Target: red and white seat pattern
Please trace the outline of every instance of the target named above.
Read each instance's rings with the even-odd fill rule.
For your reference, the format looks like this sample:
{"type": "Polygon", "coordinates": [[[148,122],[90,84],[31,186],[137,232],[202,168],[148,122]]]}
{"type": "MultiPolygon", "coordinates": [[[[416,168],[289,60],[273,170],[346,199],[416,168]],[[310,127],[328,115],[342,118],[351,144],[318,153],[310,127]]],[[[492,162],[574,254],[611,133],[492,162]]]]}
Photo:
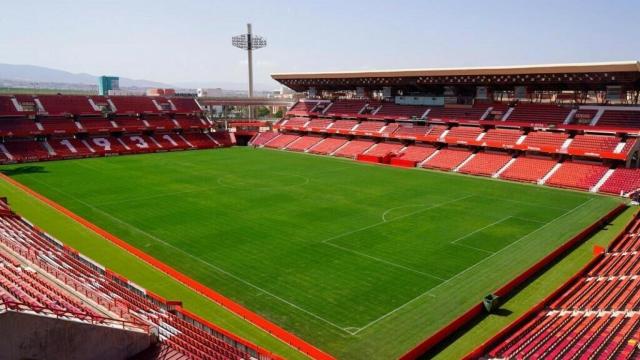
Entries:
{"type": "Polygon", "coordinates": [[[352,140],[335,152],[334,155],[335,156],[353,158],[363,153],[372,146],[375,144],[371,141],[365,140],[352,140]]]}
{"type": "Polygon", "coordinates": [[[575,188],[577,189],[588,190],[594,186],[604,175],[607,172],[608,168],[602,165],[598,164],[571,162],[563,162],[557,170],[546,182],[547,185],[560,187],[575,188]]]}
{"type": "Polygon", "coordinates": [[[464,173],[486,176],[491,176],[495,174],[506,165],[508,161],[512,159],[511,155],[503,153],[481,152],[475,155],[470,161],[464,164],[458,171],[464,173]]]}
{"type": "Polygon", "coordinates": [[[557,163],[557,161],[550,158],[543,158],[524,156],[520,156],[507,168],[500,174],[500,178],[518,181],[535,183],[542,179],[557,163]]]}
{"type": "Polygon", "coordinates": [[[447,148],[441,150],[427,161],[422,164],[422,167],[436,169],[453,171],[457,167],[471,155],[471,151],[464,149],[460,148],[456,148],[452,149],[447,148]]]}

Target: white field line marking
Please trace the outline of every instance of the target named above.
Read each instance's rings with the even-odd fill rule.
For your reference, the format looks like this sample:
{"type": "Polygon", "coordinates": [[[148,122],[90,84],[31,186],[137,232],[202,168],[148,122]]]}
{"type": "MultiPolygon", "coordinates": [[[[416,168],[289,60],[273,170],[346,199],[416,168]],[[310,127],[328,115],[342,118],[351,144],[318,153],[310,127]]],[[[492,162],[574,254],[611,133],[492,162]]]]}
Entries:
{"type": "Polygon", "coordinates": [[[479,194],[478,197],[482,197],[490,199],[498,200],[515,203],[519,204],[523,204],[535,207],[547,208],[551,209],[567,211],[572,209],[570,209],[547,205],[538,204],[524,201],[515,200],[507,198],[499,197],[492,196],[479,194]]]}
{"type": "Polygon", "coordinates": [[[504,218],[494,222],[481,228],[475,230],[450,242],[452,244],[457,244],[458,241],[462,240],[471,236],[481,231],[498,224],[503,222],[511,218],[512,218],[512,216],[508,216],[504,218]]]}
{"type": "Polygon", "coordinates": [[[341,250],[345,251],[371,259],[391,266],[396,267],[415,273],[422,275],[441,281],[446,281],[446,279],[424,272],[417,270],[398,264],[379,258],[354,250],[329,242],[324,242],[324,244],[334,247],[341,250]]]}
{"type": "Polygon", "coordinates": [[[388,223],[394,221],[411,216],[418,213],[459,201],[467,199],[475,195],[467,195],[462,197],[435,204],[436,205],[427,206],[422,209],[408,213],[404,215],[399,216],[388,221],[381,221],[377,223],[353,230],[331,237],[322,241],[322,243],[326,243],[334,240],[340,238],[359,232],[388,223]]]}
{"type": "Polygon", "coordinates": [[[371,326],[393,314],[426,295],[430,295],[432,291],[433,291],[440,287],[445,285],[454,279],[492,258],[498,254],[518,243],[529,236],[535,233],[584,206],[596,198],[592,198],[579,205],[533,231],[527,234],[503,248],[497,252],[483,259],[448,279],[444,282],[430,289],[404,304],[367,324],[351,334],[356,335],[363,330],[371,326]]]}
{"type": "Polygon", "coordinates": [[[453,245],[467,248],[479,251],[490,254],[494,254],[495,252],[483,249],[469,245],[464,244],[452,243],[451,244],[453,245]]]}
{"type": "Polygon", "coordinates": [[[33,180],[42,184],[43,185],[88,207],[121,224],[126,226],[147,237],[165,245],[201,263],[243,283],[276,299],[288,305],[312,316],[317,319],[322,321],[340,330],[350,334],[352,333],[340,326],[318,315],[303,308],[280,297],[233,274],[192,254],[161,239],[124,221],[89,204],[71,195],[29,176],[33,180]]]}
{"type": "Polygon", "coordinates": [[[415,207],[425,207],[428,205],[422,204],[409,204],[411,205],[406,205],[390,208],[385,211],[382,215],[382,221],[385,222],[387,221],[386,217],[388,214],[390,212],[397,209],[415,207]]]}
{"type": "Polygon", "coordinates": [[[146,196],[136,197],[121,200],[109,201],[95,204],[94,206],[116,205],[119,204],[138,201],[164,197],[168,196],[177,195],[196,192],[214,190],[216,187],[211,187],[209,188],[200,188],[180,191],[164,193],[146,196]]]}

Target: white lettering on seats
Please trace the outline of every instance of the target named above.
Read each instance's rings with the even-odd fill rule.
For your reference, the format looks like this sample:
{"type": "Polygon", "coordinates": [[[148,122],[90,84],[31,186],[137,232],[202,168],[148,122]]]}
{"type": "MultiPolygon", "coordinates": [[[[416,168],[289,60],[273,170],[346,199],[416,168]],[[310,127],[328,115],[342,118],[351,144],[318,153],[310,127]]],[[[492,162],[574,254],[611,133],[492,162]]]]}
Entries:
{"type": "Polygon", "coordinates": [[[131,136],[129,137],[132,142],[134,142],[137,147],[143,149],[149,148],[149,146],[142,137],[138,136],[131,136]]]}
{"type": "Polygon", "coordinates": [[[66,146],[72,154],[73,153],[77,153],[77,151],[76,149],[70,141],[66,139],[64,139],[60,141],[60,144],[66,146]]]}
{"type": "Polygon", "coordinates": [[[98,137],[99,138],[93,138],[92,140],[94,144],[103,148],[108,151],[112,150],[111,149],[111,145],[110,142],[106,138],[102,138],[98,137]]]}

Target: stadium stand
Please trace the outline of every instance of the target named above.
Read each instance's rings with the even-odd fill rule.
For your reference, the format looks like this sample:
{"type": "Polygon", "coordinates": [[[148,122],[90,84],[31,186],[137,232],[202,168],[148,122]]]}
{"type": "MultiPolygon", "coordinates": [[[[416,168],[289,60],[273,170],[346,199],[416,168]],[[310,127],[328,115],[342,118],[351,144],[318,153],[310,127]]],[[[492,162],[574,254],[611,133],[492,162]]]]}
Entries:
{"type": "MultiPolygon", "coordinates": [[[[5,202],[0,207],[0,306],[11,311],[31,314],[37,316],[49,316],[102,327],[111,326],[142,332],[148,337],[154,334],[159,342],[151,347],[166,347],[172,350],[172,355],[161,359],[181,359],[186,358],[209,359],[276,359],[278,357],[214,325],[195,318],[181,308],[181,302],[169,302],[105,268],[101,265],[38,230],[11,212],[5,202]]],[[[95,329],[85,328],[85,336],[89,336],[95,329]]],[[[65,349],[67,355],[73,349],[65,349]]]]}
{"type": "Polygon", "coordinates": [[[464,161],[472,154],[469,150],[461,148],[449,148],[441,150],[435,155],[422,164],[422,167],[436,169],[453,171],[457,167],[464,161]]]}
{"type": "Polygon", "coordinates": [[[351,140],[346,145],[338,149],[333,155],[341,157],[354,158],[358,155],[363,153],[372,146],[375,144],[371,141],[367,140],[351,140]]]}
{"type": "Polygon", "coordinates": [[[122,131],[130,132],[134,132],[141,131],[147,129],[147,126],[143,123],[141,119],[131,116],[119,116],[112,119],[112,121],[116,124],[116,127],[122,129],[122,131]]]}
{"type": "Polygon", "coordinates": [[[64,95],[57,94],[59,95],[38,95],[37,98],[42,105],[46,114],[50,116],[59,116],[71,114],[76,115],[99,115],[100,111],[92,106],[88,97],[84,96],[64,95]]]}
{"type": "Polygon", "coordinates": [[[313,119],[306,124],[306,128],[309,130],[316,131],[321,131],[326,130],[326,128],[333,122],[329,119],[313,119]]]}
{"type": "Polygon", "coordinates": [[[381,121],[362,121],[358,126],[355,131],[358,132],[368,135],[375,133],[377,133],[385,127],[385,123],[381,121]]]}
{"type": "Polygon", "coordinates": [[[424,146],[420,145],[409,145],[402,153],[398,154],[401,159],[414,162],[414,165],[421,162],[427,158],[435,152],[437,148],[427,145],[424,146]]]}
{"type": "Polygon", "coordinates": [[[528,133],[522,144],[526,149],[539,151],[552,152],[558,152],[564,143],[569,137],[569,135],[565,133],[554,132],[538,131],[533,131],[528,133]]]}
{"type": "Polygon", "coordinates": [[[487,110],[489,106],[485,104],[479,104],[468,107],[470,106],[454,107],[432,107],[427,116],[430,119],[460,119],[479,120],[484,114],[487,110]]]}
{"type": "Polygon", "coordinates": [[[338,149],[345,145],[348,141],[347,139],[339,138],[326,138],[318,143],[318,144],[309,149],[309,152],[315,154],[330,155],[338,149]]]}
{"type": "Polygon", "coordinates": [[[428,107],[415,105],[399,105],[389,102],[384,102],[382,107],[372,116],[376,118],[389,119],[401,119],[422,118],[425,113],[428,109],[428,107]]]}
{"type": "Polygon", "coordinates": [[[330,128],[333,132],[333,130],[339,131],[342,130],[343,132],[347,132],[352,129],[359,123],[355,120],[336,120],[330,128]]]}
{"type": "Polygon", "coordinates": [[[116,114],[137,113],[160,113],[161,111],[155,103],[153,98],[145,96],[112,96],[108,98],[115,107],[114,111],[116,114]]]}
{"type": "Polygon", "coordinates": [[[614,136],[602,135],[576,135],[571,143],[568,148],[571,150],[578,149],[586,151],[601,152],[613,152],[616,148],[616,146],[620,143],[620,139],[614,136]]]}
{"type": "Polygon", "coordinates": [[[565,161],[561,165],[545,183],[552,186],[590,190],[604,175],[608,168],[599,164],[595,164],[565,161]]]}
{"type": "Polygon", "coordinates": [[[518,181],[536,183],[544,177],[558,162],[550,158],[543,158],[527,156],[520,156],[507,168],[500,174],[500,178],[518,181]]]}
{"type": "Polygon", "coordinates": [[[414,138],[417,136],[426,136],[430,132],[431,128],[426,126],[416,126],[409,124],[405,125],[399,125],[393,133],[394,137],[403,138],[414,138]]]}
{"type": "Polygon", "coordinates": [[[299,136],[297,135],[285,134],[281,134],[264,144],[265,147],[280,149],[284,148],[287,145],[295,140],[299,138],[299,136]]]}
{"type": "Polygon", "coordinates": [[[555,105],[519,103],[511,114],[506,120],[510,122],[524,122],[534,124],[559,124],[563,123],[571,111],[571,107],[564,107],[555,105]]]}
{"type": "Polygon", "coordinates": [[[523,134],[522,130],[516,129],[504,129],[498,128],[496,129],[489,129],[482,138],[481,141],[484,145],[488,147],[501,148],[513,148],[517,142],[523,134]]]}
{"type": "Polygon", "coordinates": [[[470,161],[464,164],[458,171],[462,173],[485,176],[491,176],[495,174],[507,164],[512,159],[511,155],[503,153],[485,152],[479,152],[470,161]]]}
{"type": "Polygon", "coordinates": [[[276,132],[265,132],[263,133],[258,133],[250,142],[251,145],[256,146],[262,146],[280,134],[276,132]]]}
{"type": "Polygon", "coordinates": [[[598,190],[601,192],[618,195],[622,192],[624,194],[640,189],[640,170],[636,168],[617,168],[598,190]]]}
{"type": "Polygon", "coordinates": [[[335,100],[329,107],[325,112],[324,115],[330,116],[343,117],[354,117],[358,116],[368,102],[367,100],[335,100]]]}
{"type": "Polygon", "coordinates": [[[74,134],[78,132],[78,127],[75,122],[73,118],[63,117],[43,117],[38,121],[42,127],[44,132],[48,134],[74,134]]]}
{"type": "Polygon", "coordinates": [[[307,150],[315,145],[323,139],[318,136],[301,136],[300,138],[286,146],[286,150],[297,151],[303,152],[307,150]]]}
{"type": "Polygon", "coordinates": [[[640,110],[605,110],[604,112],[597,122],[598,127],[606,127],[621,128],[636,129],[640,128],[640,110]]]}
{"type": "Polygon", "coordinates": [[[367,150],[364,154],[372,156],[383,157],[391,154],[396,156],[404,147],[404,145],[398,143],[390,142],[381,142],[376,144],[367,150]]]}
{"type": "Polygon", "coordinates": [[[452,127],[446,135],[445,140],[452,143],[463,143],[474,142],[478,136],[482,133],[482,129],[478,127],[466,126],[459,126],[455,127],[452,127]]]}

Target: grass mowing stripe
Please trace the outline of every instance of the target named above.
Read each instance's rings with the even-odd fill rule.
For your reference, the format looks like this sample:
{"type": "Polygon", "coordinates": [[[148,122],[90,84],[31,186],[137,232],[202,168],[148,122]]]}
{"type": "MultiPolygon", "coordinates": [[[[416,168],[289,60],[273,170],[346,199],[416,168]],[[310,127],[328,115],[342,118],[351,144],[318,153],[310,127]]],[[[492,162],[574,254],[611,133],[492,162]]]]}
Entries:
{"type": "Polygon", "coordinates": [[[573,212],[579,208],[589,203],[594,199],[590,199],[576,207],[550,222],[537,229],[530,233],[518,239],[502,249],[485,258],[479,262],[471,266],[447,280],[417,297],[388,313],[375,320],[356,331],[354,335],[389,316],[417,300],[422,297],[428,294],[432,291],[474,268],[484,262],[490,259],[494,256],[503,251],[534,233],[540,230],[548,225],[573,212]]]}

